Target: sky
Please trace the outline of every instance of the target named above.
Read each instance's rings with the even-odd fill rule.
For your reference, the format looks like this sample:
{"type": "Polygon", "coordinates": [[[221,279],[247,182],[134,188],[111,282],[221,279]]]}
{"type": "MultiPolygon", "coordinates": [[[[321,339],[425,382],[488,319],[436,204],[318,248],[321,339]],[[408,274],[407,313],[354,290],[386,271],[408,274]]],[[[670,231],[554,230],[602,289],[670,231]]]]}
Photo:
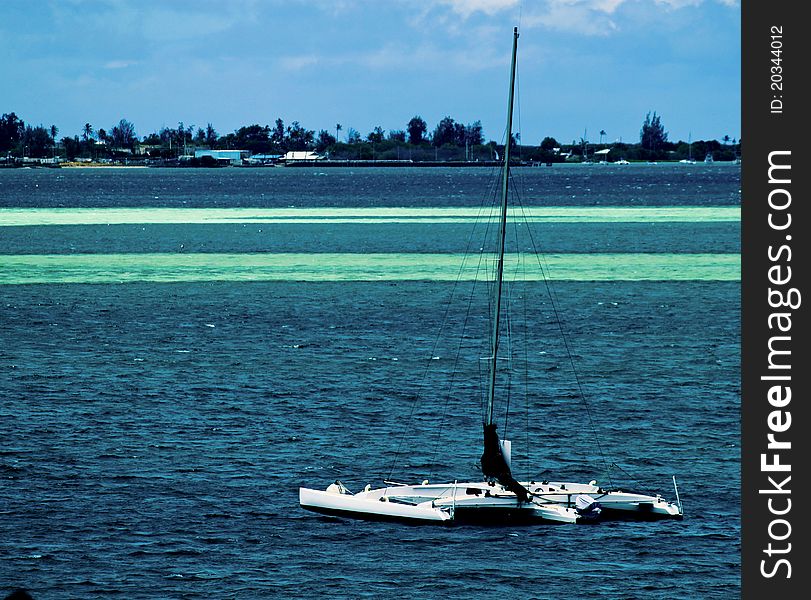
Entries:
{"type": "Polygon", "coordinates": [[[513,25],[520,28],[515,126],[524,144],[537,144],[548,135],[565,144],[573,140],[637,142],[646,113],[656,111],[671,140],[741,138],[740,45],[741,10],[739,0],[77,0],[1,0],[0,5],[0,114],[14,112],[28,124],[57,125],[60,136],[80,134],[85,123],[110,130],[122,117],[132,122],[140,137],[165,127],[213,125],[221,136],[247,124],[272,125],[278,117],[316,131],[342,125],[341,139],[353,128],[365,136],[377,125],[387,131],[404,128],[411,117],[421,115],[431,131],[445,115],[465,124],[481,120],[486,139],[503,140],[513,25]]]}

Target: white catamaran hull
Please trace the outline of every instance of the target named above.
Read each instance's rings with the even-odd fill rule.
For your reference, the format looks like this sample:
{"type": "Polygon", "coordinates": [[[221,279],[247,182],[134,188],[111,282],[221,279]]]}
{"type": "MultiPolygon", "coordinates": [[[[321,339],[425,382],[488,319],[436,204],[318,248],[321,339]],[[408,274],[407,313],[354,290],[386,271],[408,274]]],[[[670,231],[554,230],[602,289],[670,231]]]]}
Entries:
{"type": "Polygon", "coordinates": [[[625,519],[635,520],[676,519],[681,519],[683,515],[681,506],[677,503],[668,501],[660,496],[653,496],[632,492],[627,492],[620,490],[605,490],[593,483],[583,484],[568,482],[545,482],[539,483],[530,482],[527,487],[535,497],[540,497],[552,502],[556,502],[572,505],[577,495],[587,495],[595,500],[601,508],[600,520],[625,519]]]}
{"type": "Polygon", "coordinates": [[[565,482],[520,482],[531,494],[531,502],[519,502],[514,493],[497,484],[485,482],[459,482],[450,484],[395,485],[352,494],[340,483],[333,484],[325,491],[301,488],[299,492],[301,508],[321,513],[365,520],[395,520],[419,523],[449,523],[454,521],[497,523],[547,522],[580,523],[617,519],[642,520],[683,518],[680,506],[660,497],[617,490],[605,490],[596,485],[565,482]],[[578,499],[584,508],[578,509],[578,499]]]}
{"type": "Polygon", "coordinates": [[[450,520],[451,516],[448,511],[433,506],[431,500],[415,505],[386,501],[381,503],[380,498],[374,498],[365,493],[351,494],[329,491],[322,491],[304,488],[299,488],[300,507],[316,512],[338,516],[371,520],[396,520],[416,522],[432,522],[439,523],[450,520]]]}
{"type": "Polygon", "coordinates": [[[325,491],[300,488],[299,492],[301,508],[321,513],[365,520],[393,520],[428,523],[468,522],[498,524],[545,522],[568,523],[583,523],[597,520],[600,512],[588,494],[558,494],[553,499],[534,494],[529,502],[519,502],[515,494],[500,485],[486,482],[459,482],[450,484],[393,485],[385,488],[368,489],[352,495],[342,484],[333,484],[325,491]],[[578,496],[588,509],[576,508],[578,496]]]}

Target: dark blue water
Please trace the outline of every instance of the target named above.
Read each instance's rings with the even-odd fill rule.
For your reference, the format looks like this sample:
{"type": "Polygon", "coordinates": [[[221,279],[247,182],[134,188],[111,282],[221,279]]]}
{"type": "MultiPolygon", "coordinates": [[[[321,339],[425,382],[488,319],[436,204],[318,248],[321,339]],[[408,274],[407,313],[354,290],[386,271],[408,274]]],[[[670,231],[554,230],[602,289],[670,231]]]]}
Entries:
{"type": "MultiPolygon", "coordinates": [[[[99,227],[89,225],[4,227],[0,236],[0,254],[66,254],[102,252],[114,253],[191,252],[345,252],[385,253],[397,248],[399,252],[464,252],[470,235],[471,224],[428,224],[380,223],[373,227],[351,223],[333,224],[281,224],[277,223],[218,225],[153,224],[139,225],[122,224],[99,227]]],[[[544,252],[554,253],[627,252],[662,253],[740,253],[740,231],[737,223],[698,222],[694,223],[614,223],[546,223],[535,227],[542,236],[544,252]],[[687,228],[691,235],[683,235],[687,228]]]]}
{"type": "MultiPolygon", "coordinates": [[[[487,167],[467,168],[387,168],[205,169],[143,169],[121,170],[111,178],[111,169],[9,170],[0,174],[0,206],[41,207],[288,207],[340,206],[351,207],[382,206],[402,207],[467,206],[479,199],[492,184],[496,169],[487,167]]],[[[715,206],[740,205],[740,166],[721,163],[690,165],[671,164],[641,165],[562,165],[514,169],[524,205],[540,204],[579,206],[668,206],[672,205],[715,206]]]]}
{"type": "MultiPolygon", "coordinates": [[[[477,360],[464,360],[453,389],[447,386],[457,350],[466,358],[484,355],[472,339],[485,321],[476,315],[484,300],[476,300],[466,330],[472,335],[459,351],[457,335],[464,323],[464,311],[452,313],[442,328],[445,302],[451,295],[465,299],[470,288],[445,282],[236,283],[0,286],[0,593],[23,585],[37,598],[381,597],[476,598],[499,594],[525,598],[736,598],[740,595],[739,444],[740,284],[727,282],[557,282],[554,287],[573,356],[591,411],[593,428],[582,405],[543,285],[527,284],[510,301],[526,319],[528,345],[514,352],[528,358],[528,399],[514,385],[509,430],[516,446],[516,472],[523,476],[604,480],[605,462],[621,465],[611,473],[616,482],[673,495],[669,476],[678,475],[686,516],[682,522],[600,524],[593,526],[431,528],[337,520],[299,510],[298,486],[324,487],[339,476],[353,491],[390,475],[404,480],[477,478],[480,426],[477,360]]],[[[253,205],[261,173],[227,170],[208,173],[171,171],[64,174],[96,178],[84,194],[54,171],[0,176],[0,190],[17,190],[6,206],[38,201],[18,194],[35,180],[48,188],[45,205],[116,205],[118,196],[180,186],[199,207],[215,195],[212,176],[253,181],[243,192],[237,183],[228,189],[236,204],[253,205]]],[[[370,226],[369,236],[391,252],[412,251],[421,244],[419,228],[387,236],[370,226]]],[[[692,237],[692,224],[671,224],[656,231],[664,247],[679,248],[692,237]]],[[[714,182],[720,192],[710,197],[672,198],[663,204],[724,204],[737,182],[714,182]]],[[[377,186],[382,197],[407,173],[363,172],[363,186],[377,186]]],[[[227,224],[219,230],[187,231],[228,247],[236,244],[227,224]]],[[[353,191],[333,189],[333,204],[358,202],[353,191]]],[[[47,227],[28,239],[33,247],[48,248],[47,227]]],[[[277,246],[300,244],[292,224],[277,246]]],[[[434,192],[427,206],[462,202],[434,192]]],[[[735,226],[717,228],[734,249],[735,226]]],[[[278,170],[286,177],[316,177],[302,170],[278,170]]],[[[5,247],[25,252],[25,240],[19,236],[5,247]]],[[[318,245],[329,245],[311,229],[305,234],[318,245]]],[[[453,171],[438,170],[431,177],[458,177],[453,171]]],[[[665,185],[659,174],[647,188],[665,185]]],[[[107,251],[86,241],[86,251],[107,251]]]]}

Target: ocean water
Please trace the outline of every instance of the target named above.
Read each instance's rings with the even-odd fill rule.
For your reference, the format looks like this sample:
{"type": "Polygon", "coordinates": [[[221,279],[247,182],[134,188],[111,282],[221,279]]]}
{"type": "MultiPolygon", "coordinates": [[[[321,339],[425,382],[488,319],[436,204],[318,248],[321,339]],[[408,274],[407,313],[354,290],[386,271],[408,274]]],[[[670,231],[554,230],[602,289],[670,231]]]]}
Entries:
{"type": "Polygon", "coordinates": [[[671,476],[676,474],[686,517],[682,522],[602,523],[594,526],[476,527],[433,528],[333,519],[299,509],[298,486],[322,488],[339,477],[352,491],[389,477],[409,481],[476,478],[480,430],[481,332],[486,330],[487,300],[482,283],[455,270],[471,243],[472,216],[489,186],[490,169],[0,170],[0,533],[0,592],[24,586],[37,598],[268,598],[485,597],[497,594],[525,598],[735,598],[740,596],[740,321],[739,168],[726,165],[645,165],[622,168],[597,165],[518,169],[522,205],[542,216],[523,225],[533,234],[515,237],[518,247],[537,243],[545,252],[555,305],[532,263],[511,271],[509,306],[517,341],[510,351],[528,365],[511,383],[508,434],[514,441],[514,470],[520,477],[589,480],[611,481],[673,497],[671,476]],[[583,405],[555,319],[557,308],[589,410],[583,405]],[[113,209],[102,220],[78,208],[113,209]],[[382,218],[382,207],[405,209],[382,218]],[[195,209],[167,216],[166,209],[195,209]]]}

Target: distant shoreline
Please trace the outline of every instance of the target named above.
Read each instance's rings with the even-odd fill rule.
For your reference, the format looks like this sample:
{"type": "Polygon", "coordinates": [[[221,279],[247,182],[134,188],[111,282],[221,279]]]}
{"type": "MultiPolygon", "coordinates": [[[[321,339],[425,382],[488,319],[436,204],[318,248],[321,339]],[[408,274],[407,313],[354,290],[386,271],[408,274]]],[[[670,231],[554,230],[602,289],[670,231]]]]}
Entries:
{"type": "Polygon", "coordinates": [[[124,165],[114,164],[110,165],[104,164],[62,164],[56,168],[81,169],[107,169],[111,168],[122,169],[142,169],[151,168],[147,165],[124,165]]]}
{"type": "MultiPolygon", "coordinates": [[[[299,161],[286,164],[264,165],[234,165],[207,167],[178,164],[116,164],[94,163],[70,163],[42,164],[36,163],[0,164],[0,169],[22,169],[26,168],[45,169],[156,169],[198,169],[203,168],[232,169],[303,168],[454,168],[500,167],[502,163],[494,161],[462,162],[450,161],[382,161],[360,160],[353,161],[335,160],[320,160],[316,161],[299,161]]],[[[645,165],[646,166],[684,164],[676,160],[648,162],[644,161],[632,161],[624,163],[606,162],[607,163],[557,162],[549,164],[540,162],[529,162],[513,163],[512,167],[577,166],[584,165],[598,167],[645,165]]],[[[715,161],[711,163],[700,162],[682,165],[686,168],[711,164],[740,166],[740,161],[715,161]]]]}

